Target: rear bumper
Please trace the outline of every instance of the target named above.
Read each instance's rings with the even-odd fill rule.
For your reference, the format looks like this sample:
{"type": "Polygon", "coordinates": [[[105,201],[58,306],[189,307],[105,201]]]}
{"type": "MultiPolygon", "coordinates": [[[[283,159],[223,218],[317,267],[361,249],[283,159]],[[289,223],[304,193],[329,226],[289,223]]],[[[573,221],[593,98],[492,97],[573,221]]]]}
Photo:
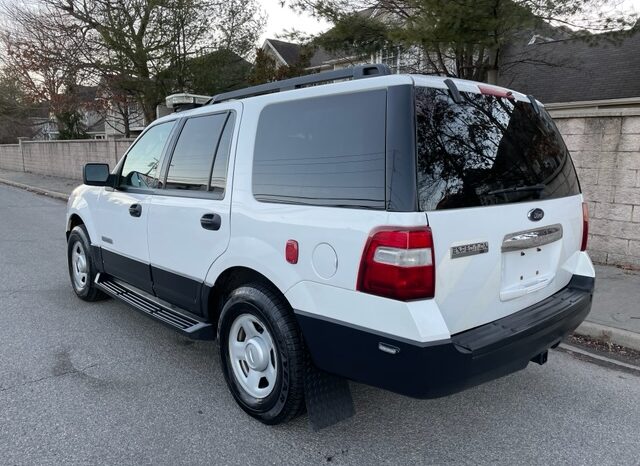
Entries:
{"type": "Polygon", "coordinates": [[[452,336],[449,340],[419,344],[321,319],[306,314],[296,313],[313,360],[320,369],[363,383],[417,398],[434,398],[454,393],[525,368],[531,359],[555,346],[584,320],[590,311],[595,278],[574,275],[567,287],[535,305],[493,322],[452,336]],[[387,351],[379,350],[381,344],[387,351]]]}

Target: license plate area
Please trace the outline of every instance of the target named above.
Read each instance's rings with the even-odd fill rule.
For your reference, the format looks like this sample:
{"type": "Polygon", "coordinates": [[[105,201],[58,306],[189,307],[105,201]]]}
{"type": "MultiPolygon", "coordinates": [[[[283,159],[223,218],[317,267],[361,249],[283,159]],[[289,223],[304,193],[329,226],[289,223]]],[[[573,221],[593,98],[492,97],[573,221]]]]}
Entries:
{"type": "Polygon", "coordinates": [[[502,254],[500,300],[507,301],[518,298],[545,288],[552,282],[559,266],[562,244],[562,226],[557,224],[549,226],[514,233],[505,236],[502,246],[502,254]]]}

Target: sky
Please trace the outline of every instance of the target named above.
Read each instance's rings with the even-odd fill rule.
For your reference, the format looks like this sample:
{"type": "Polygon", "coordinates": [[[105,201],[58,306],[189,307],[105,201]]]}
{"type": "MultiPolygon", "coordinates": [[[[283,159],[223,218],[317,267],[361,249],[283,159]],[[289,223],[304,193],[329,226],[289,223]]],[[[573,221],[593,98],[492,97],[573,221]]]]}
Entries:
{"type": "Polygon", "coordinates": [[[262,7],[268,16],[266,28],[260,40],[260,46],[266,38],[277,38],[276,35],[282,33],[286,30],[298,30],[307,34],[314,34],[325,30],[329,28],[329,23],[315,19],[306,14],[299,15],[289,8],[280,6],[280,0],[258,0],[262,7]]]}

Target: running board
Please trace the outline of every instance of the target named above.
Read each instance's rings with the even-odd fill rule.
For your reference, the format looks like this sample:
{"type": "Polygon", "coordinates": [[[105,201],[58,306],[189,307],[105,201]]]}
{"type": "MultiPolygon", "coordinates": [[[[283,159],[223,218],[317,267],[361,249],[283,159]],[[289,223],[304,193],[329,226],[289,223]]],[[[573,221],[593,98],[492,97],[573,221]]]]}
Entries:
{"type": "Polygon", "coordinates": [[[200,340],[214,340],[214,330],[211,324],[200,320],[192,316],[186,311],[177,308],[131,286],[99,272],[95,279],[96,286],[111,297],[124,301],[135,309],[172,328],[182,334],[190,338],[200,340]]]}

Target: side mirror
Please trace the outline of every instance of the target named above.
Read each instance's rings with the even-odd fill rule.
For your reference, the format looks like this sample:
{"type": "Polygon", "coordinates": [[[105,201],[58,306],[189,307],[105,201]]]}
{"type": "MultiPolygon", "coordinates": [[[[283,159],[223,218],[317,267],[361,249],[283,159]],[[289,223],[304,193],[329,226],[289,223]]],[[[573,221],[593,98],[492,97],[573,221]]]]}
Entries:
{"type": "Polygon", "coordinates": [[[110,177],[110,172],[108,164],[98,163],[89,163],[84,166],[83,173],[83,184],[91,186],[105,186],[109,185],[110,177]]]}

